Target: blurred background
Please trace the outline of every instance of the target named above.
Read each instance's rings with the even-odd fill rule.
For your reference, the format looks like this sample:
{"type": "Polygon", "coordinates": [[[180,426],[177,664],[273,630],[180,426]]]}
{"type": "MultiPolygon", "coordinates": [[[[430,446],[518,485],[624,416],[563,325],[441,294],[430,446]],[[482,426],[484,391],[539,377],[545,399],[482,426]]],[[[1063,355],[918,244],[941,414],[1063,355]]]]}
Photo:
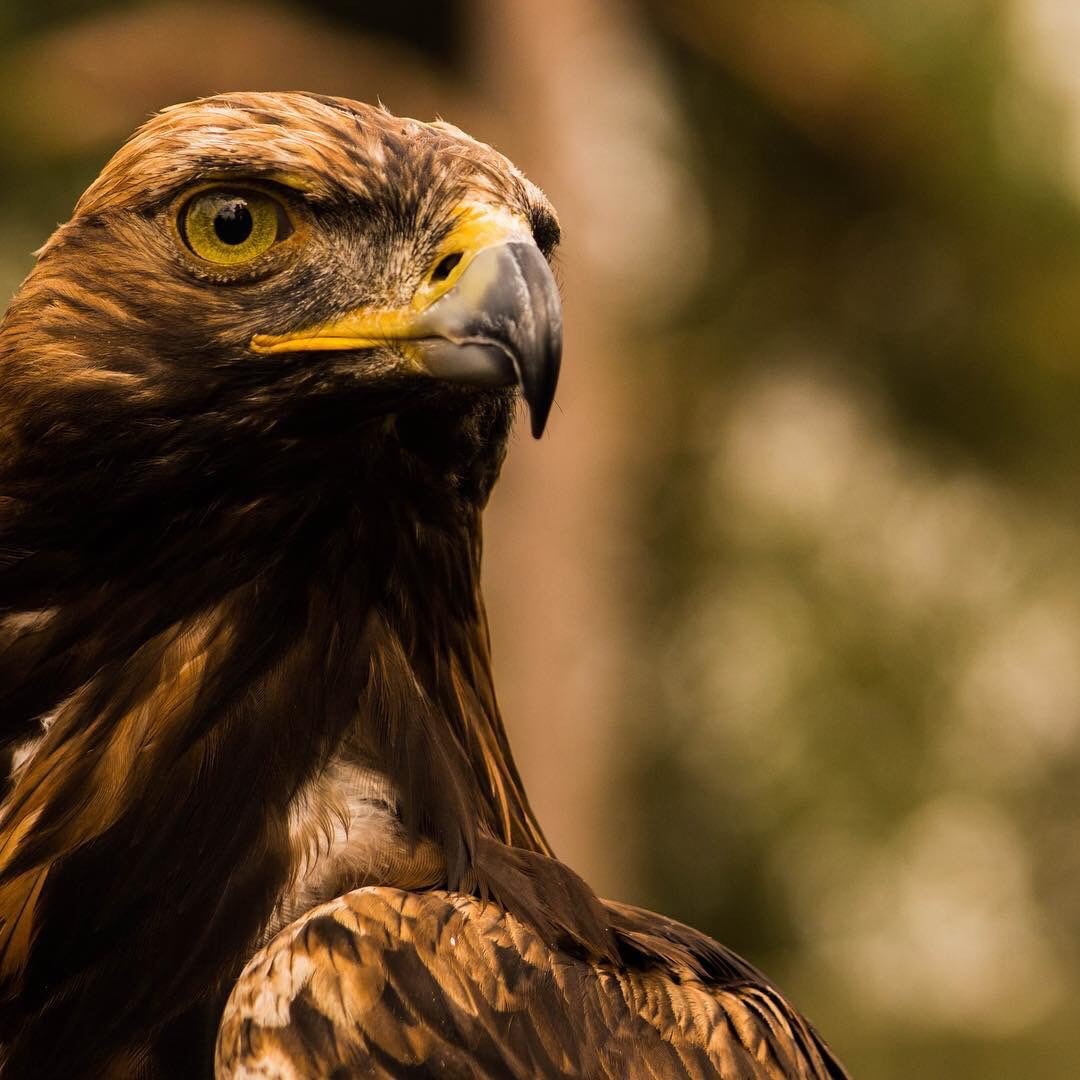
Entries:
{"type": "Polygon", "coordinates": [[[309,89],[372,101],[423,119],[441,115],[504,151],[550,194],[561,213],[568,343],[557,409],[542,443],[519,434],[488,518],[486,573],[502,702],[531,795],[558,851],[604,893],[656,907],[707,930],[768,970],[823,1030],[857,1077],[939,1079],[1080,1076],[1080,499],[1080,6],[1067,0],[493,0],[109,3],[98,0],[7,0],[0,12],[0,291],[10,296],[40,244],[127,133],[159,106],[231,89],[309,89]]]}

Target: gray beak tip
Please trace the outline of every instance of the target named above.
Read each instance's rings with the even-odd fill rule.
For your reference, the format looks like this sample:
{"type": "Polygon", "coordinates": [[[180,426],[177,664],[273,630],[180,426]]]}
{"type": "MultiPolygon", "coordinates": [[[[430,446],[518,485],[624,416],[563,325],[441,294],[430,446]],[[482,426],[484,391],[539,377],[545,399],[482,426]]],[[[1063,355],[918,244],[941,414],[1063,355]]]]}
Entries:
{"type": "Polygon", "coordinates": [[[519,373],[519,383],[529,411],[531,433],[534,439],[539,439],[545,430],[554,400],[558,375],[559,361],[557,357],[553,361],[541,368],[520,368],[519,373]],[[532,377],[538,373],[540,377],[532,377]]]}
{"type": "Polygon", "coordinates": [[[487,385],[501,385],[517,381],[529,410],[532,436],[542,437],[554,399],[561,361],[563,331],[559,292],[548,263],[534,243],[511,241],[480,252],[464,272],[456,287],[434,303],[424,317],[424,328],[436,339],[425,344],[428,371],[449,380],[487,385]]]}

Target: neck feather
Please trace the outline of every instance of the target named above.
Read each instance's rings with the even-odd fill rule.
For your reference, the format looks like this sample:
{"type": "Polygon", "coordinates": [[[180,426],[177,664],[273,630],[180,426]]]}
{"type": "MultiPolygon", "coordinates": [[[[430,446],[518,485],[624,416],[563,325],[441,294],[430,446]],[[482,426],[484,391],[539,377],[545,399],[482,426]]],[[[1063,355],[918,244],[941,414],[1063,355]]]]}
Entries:
{"type": "Polygon", "coordinates": [[[354,508],[336,516],[337,529],[325,530],[326,511],[293,526],[281,553],[211,602],[191,608],[200,588],[181,593],[175,618],[162,606],[145,608],[161,583],[127,582],[126,590],[89,589],[58,609],[14,614],[5,623],[8,662],[21,653],[27,680],[21,683],[8,665],[7,695],[27,717],[46,715],[47,729],[26,745],[0,817],[0,982],[39,1017],[29,1029],[25,1010],[0,1015],[0,1040],[18,1027],[50,1033],[56,1046],[135,1027],[151,1028],[235,972],[266,922],[290,874],[289,805],[347,739],[394,785],[407,834],[440,850],[449,888],[488,890],[479,853],[496,844],[549,855],[512,759],[494,693],[487,628],[479,586],[480,510],[458,506],[455,514],[372,525],[373,515],[354,508]],[[162,970],[173,973],[163,1002],[162,970]]]}

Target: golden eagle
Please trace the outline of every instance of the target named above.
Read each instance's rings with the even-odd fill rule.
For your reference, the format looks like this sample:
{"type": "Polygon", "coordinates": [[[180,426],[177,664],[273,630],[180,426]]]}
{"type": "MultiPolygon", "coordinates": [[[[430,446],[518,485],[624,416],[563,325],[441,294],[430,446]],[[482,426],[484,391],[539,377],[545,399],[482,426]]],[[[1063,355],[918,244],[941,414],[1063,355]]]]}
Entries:
{"type": "Polygon", "coordinates": [[[599,898],[552,854],[528,805],[497,708],[479,580],[482,511],[500,469],[519,391],[540,434],[553,398],[561,352],[560,303],[548,262],[560,232],[548,200],[501,155],[446,123],[424,124],[350,101],[299,93],[232,93],[170,108],[153,118],[116,154],[42,250],[0,326],[0,738],[10,763],[0,817],[0,1076],[19,1077],[479,1077],[843,1077],[823,1041],[762,974],[708,937],[660,916],[599,898]]]}

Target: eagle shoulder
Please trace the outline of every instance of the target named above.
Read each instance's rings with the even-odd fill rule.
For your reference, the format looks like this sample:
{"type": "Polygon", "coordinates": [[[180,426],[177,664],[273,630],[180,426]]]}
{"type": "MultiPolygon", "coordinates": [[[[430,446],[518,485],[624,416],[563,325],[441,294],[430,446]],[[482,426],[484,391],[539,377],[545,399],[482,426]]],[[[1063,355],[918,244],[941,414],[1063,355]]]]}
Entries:
{"type": "Polygon", "coordinates": [[[812,1030],[762,976],[702,935],[680,941],[681,925],[626,906],[609,905],[613,930],[637,961],[627,966],[575,956],[544,941],[535,930],[494,903],[447,891],[413,892],[379,886],[359,889],[314,909],[285,929],[251,960],[232,992],[219,1029],[215,1070],[219,1080],[299,1080],[311,1077],[575,1077],[600,1078],[721,1077],[743,1080],[842,1078],[844,1074],[812,1030]],[[681,963],[678,957],[697,948],[700,962],[681,963]],[[672,954],[668,962],[657,960],[658,950],[672,954]],[[716,950],[712,965],[704,942],[716,950]]]}

